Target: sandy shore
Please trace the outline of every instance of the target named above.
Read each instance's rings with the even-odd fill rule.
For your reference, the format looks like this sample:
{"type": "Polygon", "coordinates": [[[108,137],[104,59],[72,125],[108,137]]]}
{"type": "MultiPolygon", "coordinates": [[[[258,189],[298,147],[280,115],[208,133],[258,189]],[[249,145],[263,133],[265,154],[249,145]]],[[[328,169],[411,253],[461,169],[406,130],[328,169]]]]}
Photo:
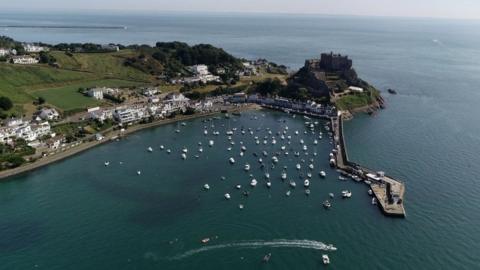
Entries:
{"type": "MultiPolygon", "coordinates": [[[[84,142],[76,146],[56,154],[47,156],[39,159],[31,163],[27,163],[19,167],[2,171],[0,173],[0,179],[4,179],[16,175],[28,172],[50,164],[64,159],[80,153],[99,145],[110,142],[114,138],[120,135],[119,131],[112,131],[103,135],[106,137],[100,141],[94,141],[84,142]]],[[[127,128],[121,135],[124,136],[145,129],[186,120],[202,117],[206,117],[220,114],[220,112],[209,112],[207,113],[199,113],[191,115],[181,115],[174,118],[155,121],[151,123],[134,125],[127,128]]],[[[232,106],[223,108],[221,108],[226,110],[231,113],[259,109],[260,107],[254,104],[251,104],[243,106],[237,107],[232,106]]]]}

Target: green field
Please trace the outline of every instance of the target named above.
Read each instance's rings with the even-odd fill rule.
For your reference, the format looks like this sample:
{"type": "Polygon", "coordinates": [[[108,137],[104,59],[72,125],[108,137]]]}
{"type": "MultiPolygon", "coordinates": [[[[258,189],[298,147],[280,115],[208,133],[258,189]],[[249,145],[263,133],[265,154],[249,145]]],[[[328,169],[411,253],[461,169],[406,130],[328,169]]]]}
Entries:
{"type": "Polygon", "coordinates": [[[46,99],[48,103],[62,110],[68,110],[81,109],[98,104],[98,101],[83,96],[77,92],[78,88],[83,87],[103,86],[112,87],[125,87],[146,84],[152,81],[151,76],[133,68],[124,66],[123,62],[125,58],[134,55],[132,51],[126,50],[121,52],[111,53],[95,53],[75,54],[69,56],[62,52],[50,52],[56,58],[60,68],[56,68],[44,65],[15,65],[7,63],[0,63],[0,96],[7,96],[14,102],[15,106],[9,113],[22,114],[28,112],[34,99],[40,96],[46,99]]]}
{"type": "Polygon", "coordinates": [[[33,91],[32,94],[35,97],[42,97],[50,104],[65,111],[90,107],[101,104],[101,102],[90,97],[85,96],[78,92],[78,88],[103,87],[128,87],[141,85],[142,83],[130,81],[114,79],[106,79],[102,80],[85,81],[81,83],[71,84],[66,86],[43,89],[33,91]]]}

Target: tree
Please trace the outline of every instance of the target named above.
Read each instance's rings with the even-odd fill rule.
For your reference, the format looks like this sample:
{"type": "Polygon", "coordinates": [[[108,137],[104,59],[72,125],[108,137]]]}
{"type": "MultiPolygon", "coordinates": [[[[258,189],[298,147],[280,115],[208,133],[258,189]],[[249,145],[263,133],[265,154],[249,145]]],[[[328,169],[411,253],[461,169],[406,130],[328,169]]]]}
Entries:
{"type": "Polygon", "coordinates": [[[39,105],[41,105],[45,103],[47,101],[42,97],[38,97],[38,99],[37,100],[39,105]]]}
{"type": "Polygon", "coordinates": [[[1,98],[0,96],[0,108],[6,111],[10,110],[13,106],[13,104],[11,100],[7,97],[2,96],[1,98]]]}

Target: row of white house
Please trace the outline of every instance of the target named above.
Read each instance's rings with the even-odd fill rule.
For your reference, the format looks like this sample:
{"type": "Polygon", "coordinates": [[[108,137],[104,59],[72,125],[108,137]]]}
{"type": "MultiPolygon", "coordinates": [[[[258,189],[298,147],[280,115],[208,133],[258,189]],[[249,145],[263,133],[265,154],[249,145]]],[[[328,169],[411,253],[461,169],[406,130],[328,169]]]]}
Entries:
{"type": "Polygon", "coordinates": [[[21,138],[28,142],[33,142],[37,140],[46,135],[51,135],[51,129],[50,124],[46,121],[40,122],[36,122],[24,121],[21,119],[13,119],[8,122],[6,126],[0,127],[0,143],[11,143],[12,140],[16,138],[21,138]]]}
{"type": "Polygon", "coordinates": [[[162,102],[153,102],[131,105],[127,105],[111,109],[107,109],[96,107],[88,110],[89,119],[94,119],[102,122],[108,119],[111,119],[123,125],[137,122],[150,117],[159,118],[163,118],[178,112],[185,112],[190,107],[198,111],[205,111],[211,109],[213,105],[213,102],[208,100],[194,103],[191,103],[189,99],[182,94],[174,94],[176,93],[168,95],[162,102]]]}
{"type": "Polygon", "coordinates": [[[14,64],[20,64],[24,65],[35,64],[39,63],[39,61],[37,58],[27,55],[21,55],[19,56],[12,56],[11,59],[14,64]]]}
{"type": "Polygon", "coordinates": [[[27,44],[23,44],[23,47],[26,52],[31,53],[38,53],[44,51],[48,51],[48,48],[46,47],[40,46],[33,44],[25,43],[27,44]]]}

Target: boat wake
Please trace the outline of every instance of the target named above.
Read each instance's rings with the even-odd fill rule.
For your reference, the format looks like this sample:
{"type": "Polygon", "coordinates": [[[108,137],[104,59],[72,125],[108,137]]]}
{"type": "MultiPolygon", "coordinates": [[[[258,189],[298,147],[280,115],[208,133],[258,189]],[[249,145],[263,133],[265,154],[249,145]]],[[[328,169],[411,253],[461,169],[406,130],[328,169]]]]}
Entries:
{"type": "Polygon", "coordinates": [[[204,246],[200,248],[190,250],[186,252],[173,257],[172,260],[179,260],[201,253],[205,252],[219,249],[232,248],[238,248],[253,249],[266,247],[273,248],[296,248],[309,249],[329,251],[335,251],[338,249],[330,244],[325,244],[321,242],[317,241],[309,240],[295,240],[280,239],[276,240],[266,241],[261,240],[245,241],[232,243],[213,245],[204,246]]]}

